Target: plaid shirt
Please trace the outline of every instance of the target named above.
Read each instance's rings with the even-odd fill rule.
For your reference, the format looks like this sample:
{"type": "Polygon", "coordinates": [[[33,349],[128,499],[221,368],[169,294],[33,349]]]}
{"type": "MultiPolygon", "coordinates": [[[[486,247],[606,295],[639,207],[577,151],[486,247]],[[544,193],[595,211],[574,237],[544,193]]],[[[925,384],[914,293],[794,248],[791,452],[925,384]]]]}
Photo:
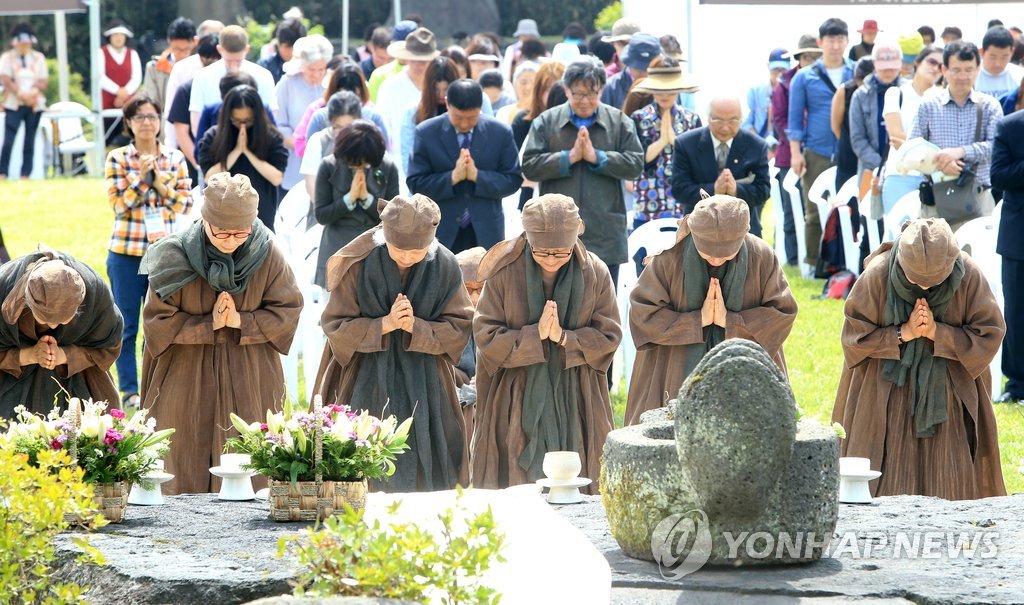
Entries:
{"type": "Polygon", "coordinates": [[[140,170],[140,155],[133,144],[112,150],[107,156],[105,174],[108,184],[108,198],[115,215],[113,232],[109,245],[109,251],[132,256],[143,256],[149,245],[145,223],[145,207],[155,208],[160,207],[168,234],[175,232],[176,214],[186,214],[192,207],[191,183],[183,154],[178,150],[159,145],[156,163],[168,193],[166,197],[161,197],[156,189],[143,181],[140,170]]]}
{"type": "Polygon", "coordinates": [[[991,143],[995,135],[996,125],[1003,115],[1000,103],[993,98],[973,89],[963,107],[958,106],[952,99],[947,89],[943,91],[934,98],[921,103],[909,138],[921,137],[943,149],[963,147],[965,151],[964,162],[973,166],[978,183],[986,187],[990,186],[991,143]],[[978,114],[977,104],[982,104],[982,125],[979,141],[974,140],[978,114]]]}

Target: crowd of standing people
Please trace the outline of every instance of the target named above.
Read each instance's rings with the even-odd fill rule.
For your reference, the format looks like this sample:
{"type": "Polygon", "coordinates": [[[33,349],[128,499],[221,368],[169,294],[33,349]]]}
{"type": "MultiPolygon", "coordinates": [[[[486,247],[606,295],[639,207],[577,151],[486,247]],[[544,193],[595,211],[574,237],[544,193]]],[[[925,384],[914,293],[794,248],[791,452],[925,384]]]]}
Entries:
{"type": "MultiPolygon", "coordinates": [[[[674,36],[654,36],[627,19],[588,40],[574,27],[549,52],[533,20],[523,18],[504,53],[498,36],[484,32],[445,48],[419,17],[372,29],[352,56],[338,55],[329,39],[309,32],[300,14],[288,17],[254,63],[246,31],[237,25],[176,19],[167,30],[167,50],[143,65],[128,43],[134,34],[121,22],[106,29],[104,105],[123,109],[123,125],[104,169],[113,220],[107,263],[110,286],[67,254],[44,249],[0,268],[0,417],[10,417],[17,403],[44,412],[60,385],[68,394],[148,407],[160,424],[178,429],[166,468],[176,475],[171,492],[203,492],[213,487],[207,470],[223,447],[228,416],[259,417],[286,397],[281,356],[289,351],[303,305],[303,291],[273,235],[280,201],[295,188],[308,198],[308,219],[324,226],[312,279],[327,303],[320,322],[327,342],[312,391],[328,401],[414,419],[410,448],[386,490],[445,490],[459,483],[498,488],[539,479],[546,451],[579,451],[587,475],[597,480],[605,437],[612,428],[608,373],[623,334],[616,293],[621,265],[635,262],[640,279],[630,295],[629,329],[638,352],[627,402],[626,423],[665,403],[707,351],[726,338],[745,338],[761,345],[785,373],[784,344],[799,311],[782,266],[796,263],[796,230],[804,220],[808,265],[818,265],[822,235],[817,206],[809,201],[801,218],[786,207],[784,258],[763,241],[761,215],[775,179],[795,172],[804,192],[832,165],[842,180],[865,174],[885,212],[902,196],[934,182],[964,185],[975,213],[988,215],[1002,198],[1001,253],[1014,258],[1012,238],[1024,175],[1012,138],[1019,127],[1022,82],[1010,67],[1016,32],[994,24],[978,48],[947,28],[940,48],[930,27],[892,41],[869,19],[852,47],[846,22],[830,18],[793,50],[774,49],[768,59],[769,77],[744,97],[716,96],[702,119],[692,101],[698,86],[674,36]],[[659,218],[678,221],[674,246],[629,258],[629,232],[659,218]],[[889,158],[917,138],[935,145],[935,174],[904,172],[889,158]],[[193,213],[193,184],[204,191],[199,220],[184,227],[181,216],[193,213]],[[523,232],[506,233],[506,214],[515,207],[523,232]],[[144,334],[141,372],[135,361],[139,330],[144,334]],[[106,372],[116,359],[118,386],[106,372]]],[[[945,204],[931,204],[894,240],[872,251],[845,307],[844,370],[833,417],[847,428],[843,454],[867,457],[884,472],[876,494],[921,494],[960,499],[1004,494],[987,367],[1002,341],[1017,342],[977,264],[957,247],[951,230],[966,219],[945,204]]],[[[38,119],[46,73],[38,70],[31,29],[18,25],[0,62],[8,129],[38,119]]],[[[1008,399],[1024,396],[1022,362],[1004,354],[1008,399]]],[[[1007,286],[1007,316],[1024,311],[1007,286]]],[[[1023,255],[1004,264],[1004,273],[1022,273],[1023,255]]]]}

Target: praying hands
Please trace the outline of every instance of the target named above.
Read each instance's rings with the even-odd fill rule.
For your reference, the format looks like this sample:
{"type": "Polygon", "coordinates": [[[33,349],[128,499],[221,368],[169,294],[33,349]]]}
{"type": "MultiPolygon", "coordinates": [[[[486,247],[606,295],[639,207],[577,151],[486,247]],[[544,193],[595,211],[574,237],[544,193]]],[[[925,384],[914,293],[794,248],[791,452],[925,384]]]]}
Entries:
{"type": "Polygon", "coordinates": [[[713,324],[723,328],[726,328],[726,318],[727,312],[724,302],[724,297],[722,293],[719,280],[716,278],[711,278],[708,291],[704,302],[701,309],[701,322],[702,328],[713,324]]]}
{"type": "Polygon", "coordinates": [[[901,334],[903,340],[908,342],[920,337],[924,337],[934,341],[936,336],[936,324],[933,313],[925,299],[922,298],[917,300],[908,320],[902,327],[901,334]]]}
{"type": "Polygon", "coordinates": [[[225,327],[237,328],[241,328],[241,319],[236,307],[233,297],[228,292],[222,292],[218,297],[215,303],[213,311],[213,328],[215,331],[225,327]]]}
{"type": "Polygon", "coordinates": [[[588,129],[582,126],[578,131],[577,139],[573,147],[569,153],[569,158],[570,164],[574,164],[582,160],[597,165],[597,160],[596,151],[590,138],[588,129]]]}
{"type": "Polygon", "coordinates": [[[67,360],[65,351],[59,347],[55,338],[48,335],[40,338],[34,346],[21,349],[19,355],[19,361],[22,367],[37,365],[46,369],[52,370],[58,366],[66,364],[67,360]]]}
{"type": "Polygon", "coordinates": [[[410,334],[413,332],[415,319],[414,312],[411,302],[405,294],[399,294],[396,299],[389,314],[383,317],[382,328],[382,334],[386,334],[398,330],[403,330],[410,334]]]}
{"type": "Polygon", "coordinates": [[[564,332],[560,325],[558,318],[557,302],[550,300],[545,303],[544,309],[538,322],[539,333],[542,341],[546,339],[560,345],[564,332]]]}

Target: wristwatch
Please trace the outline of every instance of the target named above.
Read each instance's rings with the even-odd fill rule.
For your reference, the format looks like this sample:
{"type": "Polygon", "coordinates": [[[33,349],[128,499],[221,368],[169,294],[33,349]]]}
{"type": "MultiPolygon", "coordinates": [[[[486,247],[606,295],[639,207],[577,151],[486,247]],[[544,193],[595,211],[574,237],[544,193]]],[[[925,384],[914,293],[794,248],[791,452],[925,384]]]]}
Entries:
{"type": "Polygon", "coordinates": [[[897,326],[896,327],[896,335],[898,340],[900,344],[904,344],[907,342],[903,339],[902,334],[902,324],[897,326]]]}

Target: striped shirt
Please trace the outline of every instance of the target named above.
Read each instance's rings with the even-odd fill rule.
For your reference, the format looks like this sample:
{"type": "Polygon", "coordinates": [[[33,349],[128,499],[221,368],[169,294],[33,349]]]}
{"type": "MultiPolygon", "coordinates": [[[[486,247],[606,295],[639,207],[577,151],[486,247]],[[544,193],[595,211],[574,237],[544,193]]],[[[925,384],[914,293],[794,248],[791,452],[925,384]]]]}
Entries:
{"type": "Polygon", "coordinates": [[[920,106],[909,138],[921,137],[943,149],[962,147],[965,151],[964,163],[972,166],[978,183],[986,187],[990,186],[991,142],[994,138],[996,125],[1003,115],[1000,104],[992,97],[973,89],[963,107],[959,106],[952,100],[948,90],[943,90],[933,98],[923,101],[920,106]],[[978,113],[978,104],[982,106],[982,126],[979,139],[975,141],[978,113]]]}
{"type": "Polygon", "coordinates": [[[108,198],[115,215],[113,232],[108,249],[115,253],[133,256],[143,256],[149,245],[145,223],[145,208],[160,208],[167,234],[174,233],[177,215],[188,213],[192,205],[191,184],[184,156],[179,150],[159,145],[156,163],[167,192],[167,196],[161,197],[156,188],[144,182],[140,169],[140,155],[133,144],[111,150],[106,159],[105,176],[108,183],[108,198]]]}

